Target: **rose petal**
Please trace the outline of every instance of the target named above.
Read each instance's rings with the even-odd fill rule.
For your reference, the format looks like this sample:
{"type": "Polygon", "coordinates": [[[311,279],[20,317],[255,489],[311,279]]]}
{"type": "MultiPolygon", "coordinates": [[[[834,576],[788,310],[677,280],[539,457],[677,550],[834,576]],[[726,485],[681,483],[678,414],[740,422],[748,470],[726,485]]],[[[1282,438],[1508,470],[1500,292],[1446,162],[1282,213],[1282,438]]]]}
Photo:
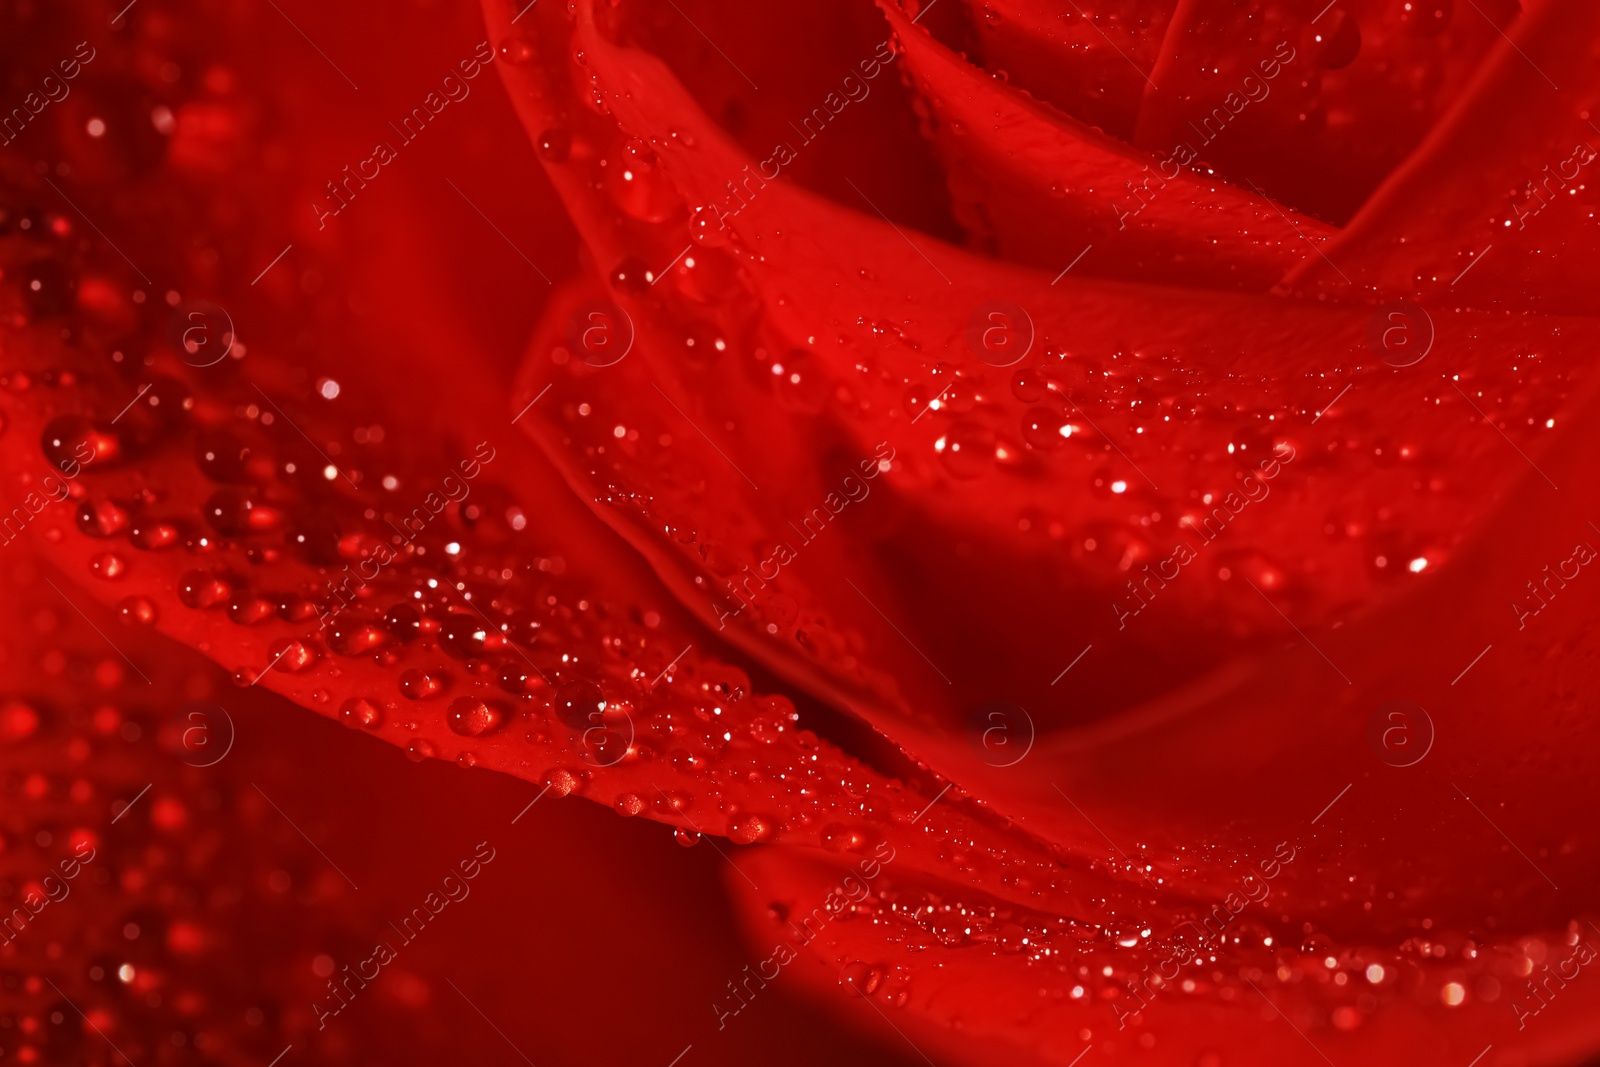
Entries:
{"type": "MultiPolygon", "coordinates": [[[[718,878],[729,862],[710,847],[682,849],[668,827],[615,818],[589,804],[562,804],[521,780],[402,759],[394,749],[294,709],[261,688],[239,690],[217,667],[150,631],[129,629],[17,541],[0,552],[8,609],[0,618],[0,770],[12,800],[0,853],[5,902],[0,939],[7,974],[8,1058],[20,1063],[161,1063],[173,1057],[265,1065],[280,1055],[329,1062],[493,1062],[513,1046],[549,1055],[636,1060],[658,1056],[680,1033],[700,1044],[708,998],[745,962],[718,878]],[[676,982],[638,1002],[593,997],[593,989],[652,985],[670,962],[676,982]],[[378,966],[379,944],[395,955],[378,966]]],[[[723,1056],[799,1065],[861,1049],[819,1014],[779,1000],[716,1039],[723,1056]]]]}
{"type": "MultiPolygon", "coordinates": [[[[570,412],[587,402],[604,420],[563,414],[544,440],[588,498],[649,557],[688,607],[796,682],[848,706],[910,751],[1060,841],[1102,847],[1051,791],[1062,764],[1039,760],[1001,771],[966,737],[971,715],[996,698],[1021,704],[1041,735],[1088,728],[1161,692],[1173,708],[1190,707],[1247,670],[1239,663],[1186,693],[1179,688],[1231,657],[1275,644],[1287,625],[1343,625],[1444,567],[1460,541],[1515,484],[1539,477],[1468,405],[1534,404],[1495,418],[1569,422],[1549,394],[1582,392],[1582,321],[1529,327],[1471,315],[1437,317],[1438,347],[1484,368],[1474,379],[1400,379],[1367,348],[1369,314],[1304,304],[1045,278],[977,259],[768,182],[730,222],[743,273],[766,318],[752,327],[703,302],[691,311],[699,271],[726,276],[724,248],[698,251],[672,229],[619,234],[586,169],[613,149],[609,121],[658,148],[662,169],[692,203],[746,165],[647,55],[609,45],[578,13],[585,79],[609,114],[573,127],[589,154],[552,172],[601,262],[678,263],[655,284],[615,283],[612,296],[632,309],[639,369],[595,372],[553,341],[557,323],[535,347],[520,396],[571,373],[570,412]],[[842,466],[830,457],[869,457],[880,440],[895,450],[888,517],[917,537],[865,534],[802,547],[774,585],[843,652],[833,657],[785,612],[709,600],[741,565],[770,567],[772,545],[795,540],[786,523],[825,500],[842,466]],[[1014,410],[962,345],[974,309],[1002,297],[1030,309],[1044,348],[1058,338],[1055,402],[1093,440],[1087,448],[1041,454],[1017,442],[1014,410]],[[707,378],[680,355],[690,314],[709,316],[732,348],[762,361],[707,378]],[[1008,451],[960,478],[939,455],[954,435],[985,432],[1008,451]],[[904,389],[959,369],[960,419],[904,403],[904,389]],[[1487,357],[1501,343],[1535,344],[1542,387],[1530,388],[1487,357]],[[1231,485],[1264,462],[1286,478],[1274,505],[1245,504],[1266,480],[1231,485]],[[889,692],[838,667],[845,656],[886,669],[899,691],[889,692]],[[1454,487],[1432,456],[1469,456],[1475,485],[1454,487]],[[770,372],[799,349],[805,373],[794,392],[770,372]],[[607,445],[615,427],[637,426],[655,450],[607,445]],[[1323,387],[1299,384],[1306,367],[1351,367],[1323,387]],[[1155,389],[1170,397],[1178,384],[1199,402],[1157,410],[1155,389]],[[1018,543],[1019,518],[1061,534],[1018,543]],[[1360,400],[1318,426],[1349,385],[1360,400]],[[1172,562],[1178,542],[1203,563],[1188,571],[1172,562]],[[1271,465],[1273,443],[1288,443],[1300,458],[1271,465]],[[1259,516],[1235,526],[1219,507],[1259,516]],[[1151,597],[1154,618],[1129,620],[1151,597]],[[689,138],[652,135],[670,124],[689,138]],[[1053,686],[1072,667],[1072,689],[1053,686]]],[[[561,83],[518,71],[515,83],[530,128],[544,125],[561,83]]]]}
{"type": "Polygon", "coordinates": [[[1600,99],[1594,61],[1600,26],[1594,6],[1548,2],[1535,8],[1512,28],[1454,108],[1406,163],[1391,175],[1320,261],[1304,263],[1288,283],[1304,293],[1403,297],[1513,311],[1590,314],[1597,308],[1590,280],[1600,253],[1595,224],[1595,197],[1587,169],[1600,151],[1600,134],[1589,118],[1600,99]]]}
{"type": "MultiPolygon", "coordinates": [[[[402,747],[416,759],[441,758],[518,775],[562,795],[579,792],[623,812],[741,841],[802,840],[814,848],[848,849],[907,835],[906,854],[943,869],[949,840],[983,840],[998,832],[1012,844],[969,857],[971,877],[990,880],[1026,855],[1036,872],[1019,882],[1019,892],[1056,896],[1074,913],[1097,914],[1087,887],[1113,877],[1078,860],[1064,865],[1038,844],[946,805],[929,812],[938,788],[912,789],[800,728],[790,699],[765,693],[671,602],[653,595],[650,574],[568,494],[530,448],[487,429],[508,449],[433,436],[417,455],[399,434],[355,444],[301,401],[275,396],[224,365],[186,405],[178,374],[195,381],[170,355],[151,361],[164,407],[135,407],[115,424],[104,418],[130,389],[94,359],[61,347],[57,315],[44,315],[6,339],[12,367],[4,409],[11,495],[34,514],[21,531],[68,574],[134,625],[150,627],[220,662],[246,689],[259,686],[402,747]],[[70,478],[52,474],[59,441],[84,444],[70,478]],[[249,455],[237,471],[211,457],[249,455]],[[118,557],[116,580],[109,580],[105,556],[118,557]],[[382,490],[385,477],[407,489],[382,490]]],[[[506,395],[488,378],[426,380],[419,366],[411,380],[444,426],[471,427],[506,395]]],[[[354,399],[380,390],[361,376],[357,362],[346,368],[344,417],[365,428],[394,420],[354,399]]],[[[104,343],[92,322],[84,322],[91,351],[104,343]]],[[[7,274],[18,274],[14,239],[7,274]]]]}
{"type": "MultiPolygon", "coordinates": [[[[756,961],[748,972],[770,980],[803,983],[818,1002],[832,1005],[862,1031],[882,1039],[891,1035],[932,1062],[1070,1065],[1079,1057],[1171,1067],[1221,1063],[1360,1063],[1383,1067],[1425,1062],[1513,1062],[1568,1065],[1600,1041],[1594,986],[1568,983],[1519,1029],[1506,1001],[1520,997],[1525,1010],[1540,1005],[1517,979],[1527,962],[1519,946],[1474,947],[1469,972],[1455,953],[1397,952],[1389,945],[1331,944],[1277,921],[1270,880],[1255,880],[1263,902],[1246,904],[1224,922],[1197,915],[1195,925],[1127,931],[1132,948],[1085,933],[1059,917],[1007,906],[925,882],[898,869],[894,859],[867,867],[822,865],[775,850],[763,850],[749,863],[762,891],[729,880],[756,961]],[[1216,935],[1198,933],[1209,920],[1216,935]]],[[[1537,946],[1573,974],[1594,957],[1592,929],[1575,924],[1550,930],[1537,946]]],[[[723,994],[715,1008],[731,1030],[765,985],[747,980],[743,989],[723,994]]],[[[1289,866],[1325,862],[1303,848],[1289,866]]]]}
{"type": "Polygon", "coordinates": [[[1130,139],[1150,72],[1156,61],[1176,0],[1092,0],[1064,9],[1045,0],[965,0],[970,22],[976,35],[985,69],[1067,114],[1116,138],[1130,139]]]}
{"type": "Polygon", "coordinates": [[[1383,178],[1420,142],[1433,124],[1458,95],[1519,10],[1514,1],[1396,4],[1381,0],[1341,0],[1337,3],[1305,4],[1278,0],[1253,8],[1185,0],[1173,16],[1139,116],[1133,143],[1166,159],[1188,147],[1235,185],[1260,188],[1274,199],[1337,224],[1348,219],[1383,178]]]}
{"type": "MultiPolygon", "coordinates": [[[[297,189],[307,179],[263,176],[241,161],[199,184],[198,213],[222,227],[237,217],[239,186],[265,183],[245,248],[229,247],[230,267],[252,259],[230,282],[205,274],[153,235],[139,245],[144,268],[182,279],[182,292],[214,295],[233,313],[243,358],[187,368],[174,358],[172,326],[187,308],[136,305],[126,294],[134,288],[116,249],[94,242],[82,261],[61,214],[38,212],[49,233],[9,237],[4,250],[10,307],[4,435],[14,499],[45,503],[52,472],[39,447],[47,424],[60,415],[97,419],[107,442],[126,446],[120,466],[89,464],[27,532],[69,573],[131,620],[151,618],[159,630],[238,671],[241,682],[278,692],[420,755],[463,758],[677,826],[762,840],[801,834],[821,848],[869,841],[880,817],[901,826],[928,807],[940,784],[921,794],[808,734],[802,739],[785,696],[756,695],[760,686],[690,619],[659,595],[643,565],[570,495],[513,429],[531,397],[509,403],[493,354],[509,335],[520,340],[517,316],[504,313],[528,284],[544,285],[479,174],[507,183],[518,156],[509,146],[503,168],[481,162],[494,152],[454,122],[449,107],[481,106],[504,118],[481,79],[464,101],[454,101],[418,137],[450,137],[441,144],[479,162],[470,180],[455,156],[403,145],[405,166],[325,192],[319,228],[297,189]],[[406,642],[384,624],[381,597],[437,599],[434,620],[509,627],[481,656],[445,653],[434,631],[406,642]],[[606,687],[617,707],[597,722],[573,707],[564,718],[550,706],[573,671],[606,687]],[[204,515],[215,493],[236,511],[243,496],[272,508],[227,534],[204,515]],[[213,441],[253,448],[250,465],[224,473],[200,455],[213,441]],[[715,765],[748,743],[771,777],[720,774],[715,765]],[[285,620],[281,601],[307,612],[361,595],[325,629],[314,614],[285,620]],[[274,349],[312,338],[317,378],[274,349]],[[365,570],[378,546],[413,539],[402,560],[365,570]],[[451,263],[483,264],[481,291],[451,276],[451,263]],[[118,555],[127,577],[100,581],[96,559],[118,555]],[[797,784],[824,773],[840,804],[797,784]],[[415,701],[427,672],[444,679],[443,694],[415,701]],[[632,715],[640,745],[614,763],[632,715]],[[335,296],[305,295],[319,277],[339,280],[335,296]],[[415,205],[404,228],[385,225],[385,212],[415,205]],[[70,322],[80,333],[64,350],[59,332],[70,322]],[[286,231],[313,248],[282,249],[286,231]],[[490,619],[474,612],[464,594],[478,597],[490,619]],[[462,588],[441,580],[459,565],[462,588]]],[[[144,174],[144,183],[107,197],[98,183],[72,198],[119,236],[175,210],[166,170],[144,174]]],[[[297,111],[303,122],[256,130],[271,156],[300,160],[306,174],[340,173],[328,167],[329,141],[345,142],[297,111]]],[[[8,201],[29,218],[58,192],[20,176],[8,201]]],[[[918,823],[917,837],[930,843],[911,848],[943,867],[943,846],[921,836],[952,812],[947,804],[918,823]]],[[[1033,843],[1046,882],[1068,896],[1083,891],[1033,843]]],[[[962,815],[952,832],[958,840],[984,836],[962,815]]],[[[315,112],[317,99],[282,104],[315,112]]]]}
{"type": "Polygon", "coordinates": [[[1164,166],[978,72],[905,17],[894,3],[883,0],[881,5],[905,53],[905,64],[923,94],[947,168],[958,215],[969,230],[1007,259],[1049,271],[1203,287],[1267,290],[1335,232],[1321,222],[1293,215],[1250,190],[1241,190],[1183,168],[1181,158],[1164,166]]]}

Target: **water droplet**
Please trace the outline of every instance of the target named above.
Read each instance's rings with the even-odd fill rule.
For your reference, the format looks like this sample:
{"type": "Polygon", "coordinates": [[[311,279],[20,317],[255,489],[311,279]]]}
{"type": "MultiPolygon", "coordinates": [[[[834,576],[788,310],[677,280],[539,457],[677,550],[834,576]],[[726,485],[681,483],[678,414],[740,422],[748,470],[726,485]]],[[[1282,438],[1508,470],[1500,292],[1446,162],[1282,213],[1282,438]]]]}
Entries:
{"type": "Polygon", "coordinates": [[[123,508],[109,501],[85,501],[78,506],[75,517],[79,530],[86,535],[95,538],[109,538],[121,532],[128,525],[128,514],[123,508]]]}
{"type": "Polygon", "coordinates": [[[720,247],[729,241],[729,233],[722,219],[722,212],[715,207],[707,205],[696,208],[691,217],[689,229],[691,238],[701,247],[720,247]]]}
{"type": "Polygon", "coordinates": [[[521,696],[537,689],[543,684],[543,679],[527,661],[518,658],[508,660],[500,664],[497,672],[496,683],[502,690],[513,695],[521,696]]]}
{"type": "Polygon", "coordinates": [[[477,614],[453,613],[445,616],[441,622],[437,638],[440,649],[454,658],[464,660],[481,656],[490,637],[491,631],[488,624],[477,614]]]}
{"type": "Polygon", "coordinates": [[[580,680],[563,684],[557,689],[553,703],[554,710],[562,722],[575,729],[586,729],[602,721],[601,716],[605,709],[605,699],[599,686],[587,680],[580,680]]]}
{"type": "Polygon", "coordinates": [[[860,961],[852,961],[841,969],[839,980],[841,984],[849,986],[854,992],[864,997],[869,996],[879,988],[884,977],[884,971],[881,966],[873,965],[860,961]]]}
{"type": "Polygon", "coordinates": [[[181,530],[173,523],[159,520],[137,519],[131,527],[129,533],[130,542],[136,549],[157,551],[172,548],[177,544],[181,536],[181,530]]]}
{"type": "Polygon", "coordinates": [[[994,432],[983,424],[967,421],[954,426],[936,441],[935,446],[946,470],[954,477],[965,480],[978,478],[993,468],[996,440],[994,432]]]}
{"type": "Polygon", "coordinates": [[[401,603],[390,608],[384,616],[384,625],[400,641],[409,642],[422,634],[422,615],[413,605],[401,603]]]}
{"type": "Polygon", "coordinates": [[[230,487],[219,490],[210,497],[202,509],[202,513],[210,525],[220,534],[230,537],[276,528],[283,518],[279,510],[257,502],[255,492],[242,488],[230,487]]]}
{"type": "Polygon", "coordinates": [[[551,127],[540,134],[536,141],[536,149],[541,159],[553,163],[565,163],[570,155],[572,142],[570,134],[565,130],[551,127]]]}
{"type": "Polygon", "coordinates": [[[314,666],[321,656],[312,642],[295,639],[284,639],[276,642],[271,646],[269,659],[275,664],[273,669],[293,674],[303,672],[314,666]]]}
{"type": "Polygon", "coordinates": [[[390,633],[372,621],[358,616],[342,615],[326,628],[326,640],[331,651],[340,656],[357,656],[381,647],[391,640],[390,633]]]}
{"type": "Polygon", "coordinates": [[[462,696],[451,702],[447,715],[447,722],[451,730],[460,736],[475,737],[496,732],[504,726],[510,715],[502,705],[471,696],[462,696]]]}
{"type": "Polygon", "coordinates": [[[227,614],[230,621],[243,625],[255,625],[272,617],[277,611],[276,605],[269,599],[247,592],[242,592],[234,596],[227,609],[227,614]]]}
{"type": "Polygon", "coordinates": [[[41,437],[42,452],[53,467],[71,477],[76,477],[84,467],[107,466],[117,463],[122,457],[122,446],[119,436],[109,428],[102,428],[82,416],[68,415],[55,418],[45,428],[41,437]]]}
{"type": "Polygon", "coordinates": [[[318,614],[318,603],[294,593],[287,593],[279,596],[277,604],[279,618],[289,622],[303,622],[318,614]]]}
{"type": "Polygon", "coordinates": [[[774,824],[769,820],[758,815],[745,815],[735,819],[729,824],[728,838],[736,844],[749,844],[768,840],[777,832],[774,824]]]}
{"type": "Polygon", "coordinates": [[[611,271],[608,279],[611,286],[619,292],[630,295],[639,295],[648,290],[655,276],[644,260],[636,256],[629,256],[618,263],[611,271]]]}
{"type": "Polygon", "coordinates": [[[865,848],[867,837],[861,830],[841,823],[831,823],[824,826],[820,833],[820,840],[823,847],[829,851],[858,853],[865,848]]]}
{"type": "Polygon", "coordinates": [[[682,202],[675,189],[663,173],[653,166],[634,160],[616,162],[606,169],[606,185],[617,205],[630,217],[651,223],[663,222],[682,212],[682,202]]]}
{"type": "Polygon", "coordinates": [[[130,596],[120,601],[117,608],[119,618],[124,624],[152,625],[157,619],[157,610],[155,604],[149,598],[142,596],[130,596]]]}
{"type": "Polygon", "coordinates": [[[1041,451],[1050,451],[1059,448],[1072,431],[1071,425],[1063,415],[1056,411],[1043,407],[1036,407],[1028,410],[1023,416],[1021,428],[1024,441],[1031,447],[1041,451]]]}
{"type": "Polygon", "coordinates": [[[209,609],[221,606],[233,596],[233,586],[225,576],[207,570],[197,569],[186,572],[179,581],[178,594],[180,601],[190,608],[209,609]]]}
{"type": "Polygon", "coordinates": [[[558,768],[550,771],[546,776],[545,783],[548,787],[551,794],[558,798],[570,795],[578,789],[582,783],[576,775],[565,769],[558,768]]]}
{"type": "Polygon", "coordinates": [[[103,552],[95,555],[90,561],[89,567],[92,574],[104,580],[117,580],[124,576],[128,567],[125,558],[113,552],[103,552]]]}
{"type": "Polygon", "coordinates": [[[1021,367],[1013,372],[1010,382],[1012,393],[1016,399],[1025,403],[1035,403],[1046,394],[1046,383],[1042,375],[1035,368],[1021,367]]]}
{"type": "Polygon", "coordinates": [[[382,708],[377,702],[359,697],[350,697],[341,704],[340,711],[341,720],[347,725],[354,728],[373,729],[380,725],[383,717],[382,708]]]}
{"type": "Polygon", "coordinates": [[[672,271],[669,281],[680,295],[699,304],[719,304],[728,302],[743,291],[737,260],[724,249],[702,245],[682,257],[672,271]]]}
{"type": "Polygon", "coordinates": [[[419,701],[436,697],[444,691],[448,684],[449,675],[438,669],[425,670],[412,668],[402,673],[398,683],[402,695],[409,699],[419,701]]]}

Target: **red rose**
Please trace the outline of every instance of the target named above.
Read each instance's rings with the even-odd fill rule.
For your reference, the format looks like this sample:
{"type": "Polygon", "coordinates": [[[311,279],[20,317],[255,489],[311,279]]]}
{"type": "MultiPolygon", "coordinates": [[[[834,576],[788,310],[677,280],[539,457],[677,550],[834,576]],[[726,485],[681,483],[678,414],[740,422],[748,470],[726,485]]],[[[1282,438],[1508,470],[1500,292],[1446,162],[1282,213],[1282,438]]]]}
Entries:
{"type": "Polygon", "coordinates": [[[440,1059],[444,1049],[614,1062],[849,1057],[857,1029],[906,1062],[1575,1064],[1594,1050],[1592,748],[1588,570],[1600,538],[1589,510],[1590,302],[1595,12],[1574,3],[1151,5],[839,4],[806,11],[488,1],[483,11],[172,10],[15,13],[4,236],[7,661],[4,779],[21,806],[3,854],[17,1062],[440,1059]],[[551,802],[574,793],[670,827],[689,853],[551,802]],[[283,697],[400,747],[423,766],[289,712],[283,697]],[[434,758],[523,778],[446,771],[434,758]]]}

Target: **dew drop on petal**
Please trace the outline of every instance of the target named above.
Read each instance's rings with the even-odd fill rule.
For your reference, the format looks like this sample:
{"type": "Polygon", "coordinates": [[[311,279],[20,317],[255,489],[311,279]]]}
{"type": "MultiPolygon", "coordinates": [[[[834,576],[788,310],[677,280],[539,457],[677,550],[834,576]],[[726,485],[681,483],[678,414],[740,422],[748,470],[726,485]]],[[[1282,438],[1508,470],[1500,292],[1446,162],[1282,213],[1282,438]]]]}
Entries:
{"type": "Polygon", "coordinates": [[[460,736],[475,737],[495,732],[503,726],[509,717],[506,710],[499,705],[473,696],[461,696],[450,703],[447,713],[447,724],[452,731],[460,736]]]}
{"type": "Polygon", "coordinates": [[[152,600],[143,596],[129,596],[120,601],[117,607],[118,616],[121,622],[132,625],[151,625],[157,620],[157,608],[152,600]]]}
{"type": "Polygon", "coordinates": [[[91,558],[89,566],[93,575],[104,580],[114,581],[123,577],[127,570],[126,559],[118,553],[110,552],[101,552],[91,558]]]}
{"type": "Polygon", "coordinates": [[[425,670],[413,668],[402,673],[398,684],[402,695],[411,700],[424,700],[437,696],[444,691],[448,682],[448,675],[438,670],[425,670]]]}
{"type": "Polygon", "coordinates": [[[345,700],[340,707],[341,720],[347,725],[353,728],[372,729],[380,725],[383,717],[381,706],[375,701],[360,697],[352,697],[345,700]]]}

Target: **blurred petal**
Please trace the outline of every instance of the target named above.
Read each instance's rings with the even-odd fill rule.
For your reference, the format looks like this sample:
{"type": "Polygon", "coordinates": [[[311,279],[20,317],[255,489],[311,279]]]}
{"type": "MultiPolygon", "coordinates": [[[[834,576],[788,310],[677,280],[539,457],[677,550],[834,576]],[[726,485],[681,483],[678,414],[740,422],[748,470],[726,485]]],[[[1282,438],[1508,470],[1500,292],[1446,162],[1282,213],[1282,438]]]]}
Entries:
{"type": "MultiPolygon", "coordinates": [[[[573,156],[551,171],[600,262],[638,265],[613,273],[610,299],[626,304],[637,337],[627,360],[599,369],[581,357],[564,308],[535,343],[518,397],[553,391],[529,422],[581,494],[649,558],[685,606],[789,679],[858,713],[913,754],[1061,842],[1096,840],[1051,794],[1053,762],[998,769],[967,734],[973,713],[996,698],[1020,704],[1042,736],[1090,728],[1159,695],[1181,708],[1244,668],[1217,664],[1277,645],[1288,613],[1300,626],[1341,627],[1432,577],[1513,486],[1539,476],[1474,414],[1448,378],[1390,384],[1394,372],[1367,347],[1369,314],[1292,302],[1045,278],[976,258],[770,182],[755,190],[707,249],[676,227],[620,228],[590,175],[631,137],[659,153],[652,173],[692,204],[748,165],[647,54],[609,45],[578,10],[582,77],[609,113],[571,126],[573,156]],[[962,343],[975,309],[1001,298],[1027,308],[1038,336],[1037,399],[1018,403],[962,343]],[[856,524],[791,526],[837,493],[858,459],[893,455],[856,524]],[[1075,439],[1055,451],[1031,446],[1016,429],[1026,403],[1049,403],[1075,439]],[[1470,457],[1472,488],[1432,469],[1432,455],[1470,457]],[[746,284],[751,300],[727,302],[701,275],[746,284]],[[706,364],[684,342],[723,338],[728,352],[706,364]],[[1358,405],[1316,424],[1350,386],[1358,405]],[[1053,685],[1088,645],[1069,692],[1053,685]],[[949,382],[949,403],[929,404],[949,382]],[[952,440],[978,454],[950,455],[952,440]]],[[[1584,404],[1582,321],[1529,326],[1463,314],[1436,319],[1437,347],[1482,365],[1472,394],[1512,416],[1569,423],[1556,394],[1584,404]],[[1513,339],[1539,345],[1542,401],[1488,355],[1513,339]]],[[[563,89],[545,67],[511,70],[527,124],[543,129],[563,89]]]]}
{"type": "Polygon", "coordinates": [[[1552,2],[1539,5],[1515,25],[1453,109],[1408,160],[1386,180],[1321,260],[1303,263],[1289,282],[1297,291],[1340,297],[1400,297],[1510,311],[1592,315],[1597,308],[1592,282],[1600,258],[1595,187],[1589,167],[1600,154],[1600,134],[1591,118],[1600,102],[1596,59],[1600,52],[1600,12],[1591,4],[1552,2]]]}
{"type": "MultiPolygon", "coordinates": [[[[1084,0],[1063,6],[1045,0],[965,0],[985,69],[1059,110],[1114,137],[1129,139],[1150,74],[1177,0],[1084,0]]],[[[918,15],[931,9],[933,4],[925,4],[918,15]]]]}
{"type": "Polygon", "coordinates": [[[1391,170],[1408,155],[1460,93],[1518,12],[1516,0],[1431,0],[1412,4],[1381,0],[1324,0],[1317,4],[1274,0],[1255,6],[1182,0],[1172,18],[1141,109],[1134,144],[1165,158],[1189,149],[1235,185],[1258,188],[1282,203],[1336,224],[1346,221],[1391,170]]]}
{"type": "MultiPolygon", "coordinates": [[[[1594,598],[1583,580],[1596,482],[1592,319],[1423,312],[1433,363],[1399,367],[1381,308],[1070,277],[952,248],[941,178],[908,154],[910,102],[881,77],[898,62],[871,6],[829,9],[838,70],[788,74],[748,11],[722,29],[702,10],[489,3],[492,47],[472,19],[406,13],[408,58],[338,48],[369,11],[259,11],[236,28],[240,70],[207,66],[206,24],[143,11],[36,137],[41,166],[10,156],[0,257],[0,450],[11,540],[54,567],[49,608],[34,573],[18,574],[31,608],[6,631],[30,689],[64,701],[96,687],[118,703],[147,668],[157,703],[222,689],[180,646],[220,663],[263,717],[284,697],[427,762],[505,771],[471,777],[483,811],[573,793],[671,827],[684,844],[712,834],[757,945],[821,905],[829,919],[807,953],[904,1019],[914,1045],[966,1063],[1101,1055],[1169,1067],[1244,1060],[1416,1063],[1442,1049],[1450,1062],[1557,1063],[1596,1047],[1591,998],[1570,976],[1545,1000],[1595,918],[1593,808],[1594,598]],[[1178,930],[1222,925],[1187,988],[1150,984],[1178,930]],[[227,305],[237,348],[213,364],[188,347],[198,299],[227,305]],[[771,71],[774,97],[817,128],[760,155],[777,118],[741,119],[771,71]],[[1389,748],[1394,699],[1413,700],[1407,731],[1434,713],[1422,762],[1389,748]],[[585,243],[574,260],[529,146],[542,158],[585,243]],[[482,74],[504,75],[525,134],[482,74]],[[299,59],[244,46],[275,32],[299,59]]],[[[322,935],[346,957],[377,924],[302,847],[322,840],[367,858],[376,821],[358,802],[324,799],[330,825],[292,836],[230,776],[238,817],[204,815],[200,845],[245,826],[195,877],[243,880],[298,855],[329,906],[326,932],[282,938],[152,887],[165,917],[223,922],[287,1003],[275,1033],[310,1033],[322,935]]],[[[618,950],[588,910],[666,915],[659,898],[623,891],[564,899],[562,930],[499,955],[492,1014],[578,967],[525,974],[546,944],[585,957],[618,950]]],[[[187,1002],[84,988],[120,928],[107,922],[59,949],[70,990],[155,1062],[187,1002]]],[[[356,1060],[366,1025],[381,1056],[424,1057],[453,1027],[420,967],[325,1054],[356,1060]]],[[[93,789],[127,795],[149,763],[42,707],[44,760],[105,758],[66,793],[85,826],[121,829],[93,789]]],[[[240,1062],[268,1061],[243,984],[216,986],[218,1048],[240,1062]]],[[[194,817],[166,785],[152,790],[149,831],[194,817]]],[[[308,798],[358,759],[342,748],[305,772],[308,798]]],[[[145,841],[121,866],[164,866],[182,850],[145,841]]],[[[272,730],[284,761],[307,735],[299,720],[272,730]]],[[[637,948],[668,961],[688,940],[652,935],[637,948]]],[[[28,1026],[70,1019],[59,1004],[32,1000],[28,1026]]],[[[521,919],[509,894],[483,936],[521,919]]],[[[0,726],[29,736],[30,715],[7,706],[0,726]]],[[[171,966],[189,994],[205,972],[171,966]]]]}
{"type": "Polygon", "coordinates": [[[907,20],[893,2],[881,5],[905,53],[905,61],[934,120],[934,130],[947,167],[959,217],[974,234],[1008,260],[1049,271],[1201,287],[1265,291],[1335,232],[1321,222],[1293,215],[1249,189],[1241,190],[1132,150],[984,75],[907,20]]]}
{"type": "MultiPolygon", "coordinates": [[[[770,849],[749,863],[764,892],[730,881],[761,974],[780,966],[862,1031],[934,1063],[1069,1065],[1083,1059],[1180,1067],[1198,1064],[1261,1063],[1300,1065],[1359,1063],[1387,1067],[1423,1062],[1567,1064],[1600,1042],[1594,987],[1572,983],[1519,1033],[1507,1006],[1464,991],[1519,986],[1526,945],[1472,946],[1475,967],[1503,978],[1470,982],[1452,955],[1306,937],[1304,945],[1273,922],[1274,884],[1257,871],[1232,893],[1259,896],[1222,921],[1201,911],[1182,924],[1129,929],[1121,942],[1088,934],[1063,917],[1016,908],[905,875],[894,861],[867,868],[825,865],[770,849]]],[[[1537,946],[1573,974],[1578,959],[1593,959],[1594,931],[1575,922],[1537,946]]],[[[1262,853],[1282,870],[1314,865],[1325,878],[1338,877],[1337,861],[1297,843],[1277,853],[1294,857],[1285,865],[1262,853]]]]}

